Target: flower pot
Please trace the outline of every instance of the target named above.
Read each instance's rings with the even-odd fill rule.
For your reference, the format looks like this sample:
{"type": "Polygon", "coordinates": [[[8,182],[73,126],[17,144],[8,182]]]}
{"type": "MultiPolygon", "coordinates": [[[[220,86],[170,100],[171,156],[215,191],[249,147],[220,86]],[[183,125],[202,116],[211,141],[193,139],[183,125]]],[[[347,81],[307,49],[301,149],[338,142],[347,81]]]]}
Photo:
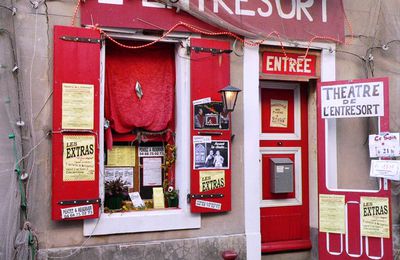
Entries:
{"type": "Polygon", "coordinates": [[[179,203],[179,198],[177,197],[175,198],[168,198],[168,207],[178,207],[179,203]]]}
{"type": "Polygon", "coordinates": [[[122,196],[109,196],[111,197],[106,197],[105,202],[105,206],[109,208],[110,209],[120,209],[122,208],[122,204],[123,198],[122,196]]]}

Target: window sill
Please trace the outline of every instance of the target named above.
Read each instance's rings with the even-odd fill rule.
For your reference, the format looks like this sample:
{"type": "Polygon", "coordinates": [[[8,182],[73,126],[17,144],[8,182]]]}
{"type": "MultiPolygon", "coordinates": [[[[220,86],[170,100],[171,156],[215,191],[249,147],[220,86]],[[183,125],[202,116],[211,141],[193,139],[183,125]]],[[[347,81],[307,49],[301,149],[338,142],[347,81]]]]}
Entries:
{"type": "Polygon", "coordinates": [[[165,210],[143,211],[116,213],[102,213],[99,219],[92,219],[84,220],[84,226],[83,230],[84,236],[118,234],[142,232],[162,231],[171,230],[190,229],[201,228],[201,219],[200,215],[191,214],[183,209],[167,209],[165,210]]]}

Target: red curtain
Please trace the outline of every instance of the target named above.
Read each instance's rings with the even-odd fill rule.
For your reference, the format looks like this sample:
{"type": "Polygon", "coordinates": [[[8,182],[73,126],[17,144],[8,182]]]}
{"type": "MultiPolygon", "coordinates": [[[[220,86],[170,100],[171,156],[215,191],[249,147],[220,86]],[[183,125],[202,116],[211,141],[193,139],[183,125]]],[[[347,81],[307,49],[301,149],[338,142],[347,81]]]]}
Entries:
{"type": "Polygon", "coordinates": [[[162,43],[149,47],[135,50],[119,47],[110,42],[110,46],[106,50],[106,71],[105,116],[110,122],[111,129],[116,133],[121,134],[132,133],[133,130],[156,131],[173,130],[174,108],[175,74],[174,49],[174,45],[162,43]],[[137,96],[135,88],[136,82],[140,84],[142,89],[143,95],[141,99],[137,96]]]}

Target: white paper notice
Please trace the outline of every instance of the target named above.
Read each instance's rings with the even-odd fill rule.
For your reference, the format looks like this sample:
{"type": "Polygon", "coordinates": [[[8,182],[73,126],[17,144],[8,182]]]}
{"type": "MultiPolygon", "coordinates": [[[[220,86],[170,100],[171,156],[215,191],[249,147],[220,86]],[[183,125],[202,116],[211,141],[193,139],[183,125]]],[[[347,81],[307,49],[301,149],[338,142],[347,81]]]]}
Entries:
{"type": "Polygon", "coordinates": [[[129,193],[130,198],[134,206],[134,207],[138,208],[139,207],[143,207],[144,205],[144,203],[139,193],[140,192],[131,192],[133,193],[129,193]]]}
{"type": "Polygon", "coordinates": [[[194,100],[193,102],[193,105],[196,105],[209,103],[211,102],[211,98],[209,97],[201,99],[198,100],[194,100]]]}
{"type": "Polygon", "coordinates": [[[213,202],[202,200],[196,200],[195,206],[196,205],[198,207],[213,209],[217,210],[221,210],[221,205],[223,204],[219,203],[213,202]]]}
{"type": "Polygon", "coordinates": [[[87,205],[83,206],[73,207],[61,209],[62,219],[70,218],[74,218],[79,217],[92,215],[94,214],[93,205],[87,205]]]}
{"type": "Polygon", "coordinates": [[[400,181],[400,161],[394,160],[372,160],[371,163],[370,177],[379,177],[388,179],[393,180],[400,181]]]}
{"type": "Polygon", "coordinates": [[[132,167],[127,167],[121,168],[118,167],[114,168],[105,168],[105,177],[104,175],[105,181],[109,181],[116,180],[119,178],[124,182],[126,182],[126,186],[129,188],[133,188],[134,186],[134,171],[132,167]]]}
{"type": "Polygon", "coordinates": [[[143,158],[143,186],[159,186],[162,184],[161,163],[161,158],[143,158]]]}
{"type": "Polygon", "coordinates": [[[400,154],[399,147],[400,149],[400,142],[399,133],[384,133],[386,134],[376,135],[369,135],[369,147],[370,157],[392,157],[399,156],[400,154]]]}

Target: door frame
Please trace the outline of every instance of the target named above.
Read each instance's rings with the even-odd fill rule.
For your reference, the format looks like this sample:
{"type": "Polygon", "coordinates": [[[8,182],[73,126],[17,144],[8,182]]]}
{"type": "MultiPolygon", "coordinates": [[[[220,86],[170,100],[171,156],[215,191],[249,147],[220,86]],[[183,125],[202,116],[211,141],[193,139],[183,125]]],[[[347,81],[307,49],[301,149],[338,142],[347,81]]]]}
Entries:
{"type": "MultiPolygon", "coordinates": [[[[261,195],[259,181],[260,183],[261,162],[259,142],[260,138],[260,117],[259,102],[253,102],[260,99],[259,82],[259,62],[260,58],[259,47],[244,46],[243,69],[243,107],[244,149],[243,153],[244,169],[244,206],[246,242],[246,253],[247,259],[252,259],[256,260],[261,259],[260,211],[261,195]]],[[[336,45],[328,43],[316,43],[312,43],[312,49],[321,50],[321,81],[335,81],[336,66],[335,53],[336,45]]],[[[310,176],[309,186],[310,198],[310,210],[316,210],[318,205],[317,179],[310,176]]],[[[278,46],[293,47],[293,44],[287,42],[265,41],[264,46],[278,46]]],[[[318,228],[318,218],[312,218],[310,213],[310,227],[318,228]]],[[[308,46],[307,42],[299,42],[299,46],[308,46]]],[[[310,162],[310,167],[316,167],[316,162],[310,162]]]]}

